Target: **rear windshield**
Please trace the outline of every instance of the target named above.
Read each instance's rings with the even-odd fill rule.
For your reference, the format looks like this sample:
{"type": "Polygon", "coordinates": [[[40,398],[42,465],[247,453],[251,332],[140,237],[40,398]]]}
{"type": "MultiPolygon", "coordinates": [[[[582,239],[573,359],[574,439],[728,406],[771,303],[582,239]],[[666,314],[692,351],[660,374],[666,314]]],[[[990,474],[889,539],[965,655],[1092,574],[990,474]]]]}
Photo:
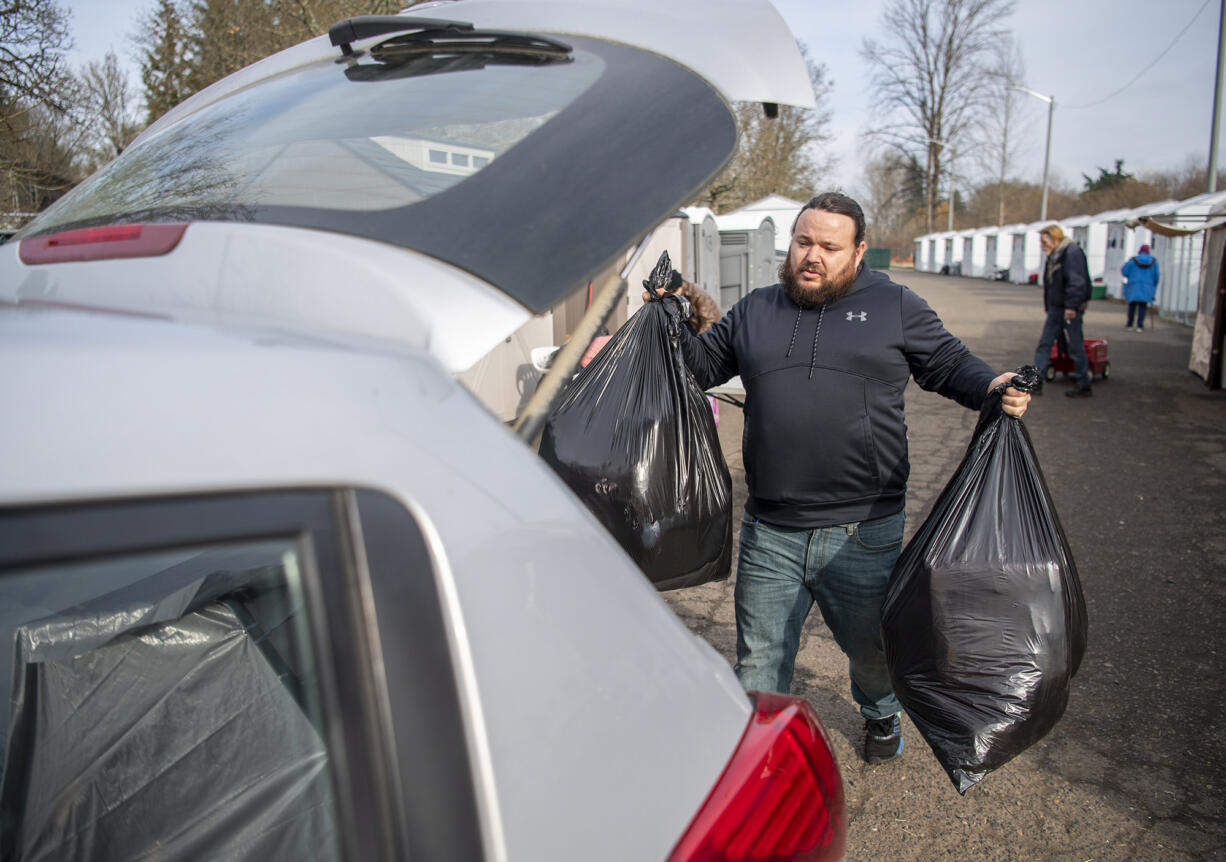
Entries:
{"type": "Polygon", "coordinates": [[[439,193],[481,171],[568,105],[600,76],[604,63],[592,53],[578,51],[563,59],[532,66],[487,64],[475,69],[397,76],[404,68],[368,62],[345,69],[330,59],[291,71],[208,106],[138,146],[91,178],[85,185],[37,220],[31,230],[96,221],[114,215],[186,210],[189,216],[245,220],[262,207],[285,206],[347,211],[388,210],[412,204],[439,193]]]}
{"type": "Polygon", "coordinates": [[[730,157],[737,142],[731,109],[705,81],[665,57],[615,43],[569,35],[561,49],[543,57],[493,50],[464,56],[416,55],[406,59],[372,50],[355,60],[324,59],[251,84],[138,143],[27,226],[23,237],[84,226],[130,222],[253,222],[348,234],[413,249],[475,275],[536,312],[544,311],[611,263],[655,224],[692,200],[730,157]]]}

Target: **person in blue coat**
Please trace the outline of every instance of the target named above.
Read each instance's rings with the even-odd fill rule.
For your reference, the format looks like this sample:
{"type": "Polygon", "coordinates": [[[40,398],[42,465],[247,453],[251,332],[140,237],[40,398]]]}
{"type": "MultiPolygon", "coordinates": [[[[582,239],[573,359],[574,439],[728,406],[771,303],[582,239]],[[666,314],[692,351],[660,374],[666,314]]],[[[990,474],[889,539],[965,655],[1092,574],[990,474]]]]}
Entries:
{"type": "Polygon", "coordinates": [[[1129,304],[1128,308],[1126,330],[1133,330],[1134,318],[1136,322],[1135,331],[1142,333],[1148,305],[1154,301],[1160,276],[1158,261],[1150,254],[1150,245],[1142,244],[1138,254],[1127,261],[1122,268],[1122,273],[1125,280],[1124,295],[1129,304]]]}

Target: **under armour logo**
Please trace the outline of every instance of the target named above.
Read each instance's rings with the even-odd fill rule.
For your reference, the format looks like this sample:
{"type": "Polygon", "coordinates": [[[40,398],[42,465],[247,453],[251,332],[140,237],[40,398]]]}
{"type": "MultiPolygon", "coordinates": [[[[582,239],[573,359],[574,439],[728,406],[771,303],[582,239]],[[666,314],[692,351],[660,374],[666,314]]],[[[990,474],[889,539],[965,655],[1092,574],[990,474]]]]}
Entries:
{"type": "Polygon", "coordinates": [[[855,312],[848,311],[846,314],[846,320],[849,321],[858,320],[865,323],[867,319],[867,313],[863,311],[855,312]]]}

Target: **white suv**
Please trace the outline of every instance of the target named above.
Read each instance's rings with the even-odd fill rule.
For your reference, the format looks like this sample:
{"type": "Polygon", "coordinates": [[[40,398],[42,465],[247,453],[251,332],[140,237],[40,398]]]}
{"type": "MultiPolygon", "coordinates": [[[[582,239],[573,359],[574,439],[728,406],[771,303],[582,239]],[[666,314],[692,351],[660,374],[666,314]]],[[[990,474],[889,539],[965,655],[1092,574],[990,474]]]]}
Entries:
{"type": "Polygon", "coordinates": [[[808,79],[792,38],[767,2],[454,2],[338,24],[331,33],[256,64],[196,95],[147,130],[127,151],[0,248],[0,448],[0,684],[12,697],[0,716],[0,858],[306,858],[466,860],[839,859],[846,815],[837,764],[810,707],[789,697],[744,694],[724,660],[680,623],[616,544],[533,452],[455,379],[531,316],[574,292],[700,189],[731,156],[737,136],[727,99],[811,104],[808,79]]]}

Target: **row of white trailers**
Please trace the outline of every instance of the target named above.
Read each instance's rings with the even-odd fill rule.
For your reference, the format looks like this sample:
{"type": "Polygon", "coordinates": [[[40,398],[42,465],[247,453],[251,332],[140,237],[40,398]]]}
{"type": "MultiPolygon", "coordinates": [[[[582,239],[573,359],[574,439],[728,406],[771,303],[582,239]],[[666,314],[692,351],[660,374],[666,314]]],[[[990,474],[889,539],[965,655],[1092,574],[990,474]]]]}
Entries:
{"type": "MultiPolygon", "coordinates": [[[[1179,236],[1160,235],[1137,223],[1143,216],[1171,225],[1193,227],[1226,202],[1226,191],[1204,194],[1182,201],[1166,200],[1131,209],[1117,210],[1055,221],[1086,253],[1091,279],[1106,297],[1123,298],[1121,267],[1147,243],[1160,266],[1160,282],[1155,303],[1161,316],[1191,326],[1195,321],[1200,285],[1204,232],[1197,232],[1179,236]]],[[[914,239],[914,263],[918,271],[939,272],[1025,284],[1037,279],[1044,259],[1039,244],[1039,230],[1054,220],[978,228],[931,234],[914,239]]]]}

